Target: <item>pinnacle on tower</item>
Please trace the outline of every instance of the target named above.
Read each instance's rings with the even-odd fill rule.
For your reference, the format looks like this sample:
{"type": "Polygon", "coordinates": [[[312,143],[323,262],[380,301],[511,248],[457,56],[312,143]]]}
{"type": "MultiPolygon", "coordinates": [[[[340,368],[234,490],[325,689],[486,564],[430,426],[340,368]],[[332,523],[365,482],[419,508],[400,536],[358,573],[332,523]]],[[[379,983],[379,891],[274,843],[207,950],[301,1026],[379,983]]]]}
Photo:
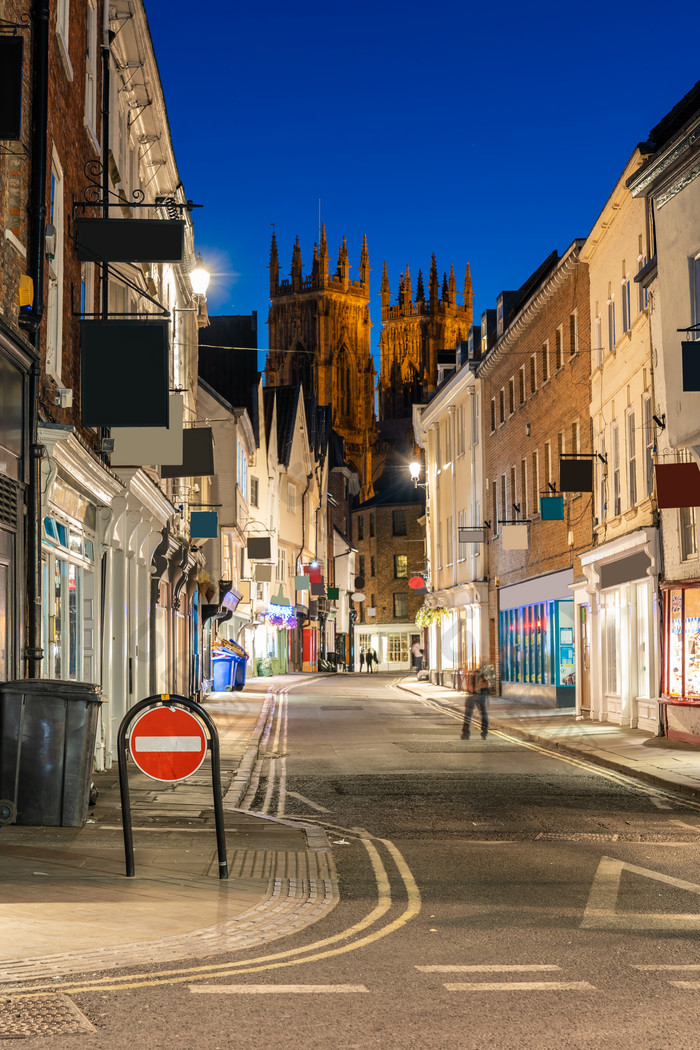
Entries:
{"type": "Polygon", "coordinates": [[[431,258],[431,261],[429,283],[429,295],[431,303],[437,302],[438,296],[438,279],[436,262],[434,252],[431,258]]]}
{"type": "Polygon", "coordinates": [[[471,275],[469,262],[467,263],[466,270],[464,288],[464,303],[465,307],[471,314],[473,306],[473,296],[471,275]]]}
{"type": "Polygon", "coordinates": [[[398,293],[398,305],[403,306],[404,300],[404,275],[402,272],[400,275],[398,293]]]}
{"type": "Polygon", "coordinates": [[[313,251],[312,270],[312,275],[314,284],[317,282],[319,261],[318,254],[318,247],[316,243],[314,243],[313,251]]]}
{"type": "Polygon", "coordinates": [[[363,240],[361,256],[360,271],[360,280],[363,285],[367,285],[369,280],[369,259],[367,245],[366,235],[363,235],[363,240]]]}
{"type": "Polygon", "coordinates": [[[416,303],[425,301],[425,294],[424,290],[422,274],[422,270],[419,268],[418,273],[416,295],[416,303]]]}
{"type": "Polygon", "coordinates": [[[325,223],[322,223],[319,251],[319,269],[322,276],[328,276],[328,252],[326,234],[325,223]]]}
{"type": "Polygon", "coordinates": [[[449,299],[451,304],[456,306],[456,281],[454,271],[454,267],[451,263],[449,282],[449,299]]]}
{"type": "Polygon", "coordinates": [[[279,259],[275,232],[273,227],[272,239],[270,253],[270,262],[269,266],[270,276],[270,293],[271,297],[276,293],[279,283],[279,259]]]}
{"type": "Polygon", "coordinates": [[[381,298],[382,310],[389,307],[390,303],[390,289],[386,259],[383,265],[383,270],[381,286],[381,298]]]}
{"type": "Polygon", "coordinates": [[[297,234],[293,251],[291,270],[292,282],[293,288],[300,287],[302,278],[302,261],[299,238],[297,234]]]}
{"type": "Polygon", "coordinates": [[[449,302],[449,290],[446,271],[443,273],[442,292],[442,298],[443,302],[449,302]]]}
{"type": "Polygon", "coordinates": [[[410,304],[412,300],[412,290],[409,267],[410,266],[406,265],[406,270],[403,293],[403,301],[404,305],[410,304]]]}
{"type": "Polygon", "coordinates": [[[339,250],[337,274],[341,279],[347,279],[349,272],[349,261],[346,238],[344,234],[342,243],[339,250]]]}

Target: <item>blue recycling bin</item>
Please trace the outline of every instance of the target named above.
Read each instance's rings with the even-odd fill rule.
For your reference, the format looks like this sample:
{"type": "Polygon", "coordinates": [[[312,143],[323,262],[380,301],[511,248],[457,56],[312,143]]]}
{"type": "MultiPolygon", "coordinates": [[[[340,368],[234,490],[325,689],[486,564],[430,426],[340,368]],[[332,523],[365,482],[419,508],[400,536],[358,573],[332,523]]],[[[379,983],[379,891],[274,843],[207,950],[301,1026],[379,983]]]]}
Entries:
{"type": "Polygon", "coordinates": [[[235,690],[239,691],[244,688],[246,676],[247,659],[245,656],[233,655],[233,661],[231,685],[235,690]]]}
{"type": "Polygon", "coordinates": [[[212,657],[213,685],[214,692],[221,692],[232,688],[234,671],[235,659],[234,655],[231,653],[220,651],[212,657]]]}

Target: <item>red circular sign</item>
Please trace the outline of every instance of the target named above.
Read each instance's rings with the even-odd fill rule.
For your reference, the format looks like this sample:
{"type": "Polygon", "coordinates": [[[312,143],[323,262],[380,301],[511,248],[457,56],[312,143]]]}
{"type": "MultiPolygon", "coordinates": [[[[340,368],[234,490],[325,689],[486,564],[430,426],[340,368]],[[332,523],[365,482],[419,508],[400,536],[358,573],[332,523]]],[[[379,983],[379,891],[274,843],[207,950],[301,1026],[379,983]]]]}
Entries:
{"type": "Polygon", "coordinates": [[[421,576],[413,576],[408,580],[409,586],[413,589],[420,589],[425,587],[426,583],[425,579],[421,576]]]}
{"type": "Polygon", "coordinates": [[[147,710],[134,722],[129,739],[130,752],[135,763],[141,771],[154,780],[163,781],[175,781],[188,778],[200,768],[206,754],[207,740],[203,727],[195,716],[180,708],[158,707],[147,710]]]}

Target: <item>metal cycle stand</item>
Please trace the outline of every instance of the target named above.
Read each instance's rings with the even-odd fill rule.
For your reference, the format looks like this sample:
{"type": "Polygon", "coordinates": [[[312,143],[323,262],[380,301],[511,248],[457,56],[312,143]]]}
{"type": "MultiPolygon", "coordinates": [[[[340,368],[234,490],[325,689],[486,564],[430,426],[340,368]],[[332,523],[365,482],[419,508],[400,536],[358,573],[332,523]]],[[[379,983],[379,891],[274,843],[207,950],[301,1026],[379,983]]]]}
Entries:
{"type": "Polygon", "coordinates": [[[118,764],[125,853],[126,876],[131,878],[135,875],[133,840],[127,765],[127,730],[138,714],[149,708],[180,706],[191,712],[204,723],[209,733],[208,749],[211,753],[212,779],[219,872],[219,879],[228,879],[221,779],[220,751],[218,731],[212,718],[201,705],[187,697],[176,694],[155,694],[133,705],[123,718],[118,731],[118,764]]]}

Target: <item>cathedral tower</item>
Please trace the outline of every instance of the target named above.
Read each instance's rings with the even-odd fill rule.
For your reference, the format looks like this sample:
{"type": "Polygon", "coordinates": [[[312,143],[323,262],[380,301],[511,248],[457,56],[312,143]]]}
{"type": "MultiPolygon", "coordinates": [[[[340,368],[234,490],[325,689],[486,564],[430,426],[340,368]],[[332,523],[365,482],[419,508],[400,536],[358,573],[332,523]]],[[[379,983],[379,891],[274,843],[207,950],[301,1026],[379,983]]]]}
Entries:
{"type": "Polygon", "coordinates": [[[380,373],[378,397],[380,419],[385,420],[411,417],[413,403],[425,402],[436,388],[438,375],[438,356],[442,351],[455,352],[458,342],[467,339],[472,322],[472,291],[470,269],[467,263],[462,305],[457,304],[456,280],[452,266],[449,278],[444,273],[441,288],[434,254],[429,271],[428,296],[426,300],[422,271],[418,270],[414,302],[409,267],[400,277],[397,302],[392,306],[386,262],[384,266],[381,290],[381,309],[382,333],[380,339],[380,373]]]}
{"type": "Polygon", "coordinates": [[[376,437],[376,422],[374,410],[374,387],[375,373],[371,355],[369,303],[369,261],[365,237],[362,246],[358,280],[351,280],[348,248],[344,237],[339,250],[336,272],[330,275],[325,223],[318,244],[314,246],[311,274],[304,277],[300,244],[297,236],[293,251],[290,278],[281,281],[276,237],[273,233],[270,257],[269,349],[265,371],[267,385],[274,386],[302,383],[306,394],[312,393],[318,405],[331,405],[332,427],[344,438],[347,461],[359,472],[362,488],[361,499],[372,497],[372,446],[376,437]]]}

